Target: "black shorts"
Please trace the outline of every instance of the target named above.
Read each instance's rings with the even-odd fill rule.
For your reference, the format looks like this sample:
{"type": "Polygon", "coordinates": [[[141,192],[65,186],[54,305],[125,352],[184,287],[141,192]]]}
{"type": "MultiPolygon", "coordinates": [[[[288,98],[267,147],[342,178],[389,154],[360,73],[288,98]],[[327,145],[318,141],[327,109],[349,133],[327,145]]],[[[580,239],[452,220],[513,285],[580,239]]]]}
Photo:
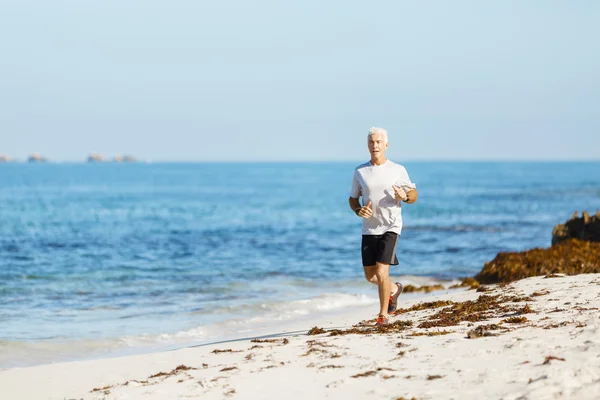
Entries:
{"type": "Polygon", "coordinates": [[[363,266],[374,266],[377,262],[392,265],[398,265],[398,260],[396,256],[396,246],[398,241],[399,235],[393,232],[387,232],[381,235],[362,235],[362,258],[363,266]]]}

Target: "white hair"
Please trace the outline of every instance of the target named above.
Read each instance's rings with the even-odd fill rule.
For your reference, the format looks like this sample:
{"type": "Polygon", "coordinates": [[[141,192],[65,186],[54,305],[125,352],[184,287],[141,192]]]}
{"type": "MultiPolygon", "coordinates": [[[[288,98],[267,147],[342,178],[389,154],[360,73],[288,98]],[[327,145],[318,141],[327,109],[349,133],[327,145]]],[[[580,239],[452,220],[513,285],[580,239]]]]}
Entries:
{"type": "Polygon", "coordinates": [[[384,135],[385,143],[388,143],[388,137],[387,132],[385,129],[376,127],[371,127],[368,134],[368,139],[372,136],[370,135],[379,134],[384,135]]]}

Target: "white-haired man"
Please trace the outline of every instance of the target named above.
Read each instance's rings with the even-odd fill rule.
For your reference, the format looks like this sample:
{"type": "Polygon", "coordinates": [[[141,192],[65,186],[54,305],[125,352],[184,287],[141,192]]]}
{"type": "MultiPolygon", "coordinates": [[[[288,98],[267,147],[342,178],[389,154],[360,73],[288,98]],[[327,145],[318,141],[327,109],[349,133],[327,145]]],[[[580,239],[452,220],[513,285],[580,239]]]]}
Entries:
{"type": "Polygon", "coordinates": [[[407,172],[403,166],[386,159],[385,152],[388,147],[388,138],[386,130],[379,128],[371,128],[368,134],[368,148],[371,155],[370,161],[359,166],[355,169],[350,193],[349,204],[351,208],[359,217],[363,218],[362,235],[362,260],[365,277],[368,281],[378,286],[380,303],[380,310],[376,325],[384,325],[388,323],[389,315],[396,311],[398,298],[403,288],[399,282],[392,284],[389,275],[389,265],[397,265],[396,246],[402,227],[402,202],[410,204],[416,202],[418,195],[415,184],[411,181],[407,172]],[[362,207],[359,200],[362,196],[362,207]]]}

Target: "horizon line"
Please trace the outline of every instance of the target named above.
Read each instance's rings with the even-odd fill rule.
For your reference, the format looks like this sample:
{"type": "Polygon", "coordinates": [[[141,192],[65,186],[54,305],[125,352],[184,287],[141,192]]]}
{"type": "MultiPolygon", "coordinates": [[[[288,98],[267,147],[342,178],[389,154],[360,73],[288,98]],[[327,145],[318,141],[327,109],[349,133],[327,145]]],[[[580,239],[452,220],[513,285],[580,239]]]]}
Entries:
{"type": "MultiPolygon", "coordinates": [[[[362,160],[352,159],[337,160],[317,159],[279,159],[271,160],[267,159],[263,160],[244,159],[204,160],[154,160],[138,159],[134,161],[117,161],[111,160],[99,161],[77,160],[57,160],[47,159],[43,161],[31,161],[27,159],[12,159],[0,162],[0,165],[5,164],[110,164],[182,164],[205,163],[348,163],[363,162],[367,157],[362,160]]],[[[596,159],[588,158],[579,159],[563,158],[541,158],[537,159],[527,158],[500,158],[478,159],[458,159],[417,158],[413,159],[404,159],[400,162],[415,162],[420,163],[424,162],[455,163],[460,163],[497,162],[501,163],[520,162],[529,162],[534,163],[555,162],[559,163],[566,162],[600,162],[600,158],[596,159]]]]}

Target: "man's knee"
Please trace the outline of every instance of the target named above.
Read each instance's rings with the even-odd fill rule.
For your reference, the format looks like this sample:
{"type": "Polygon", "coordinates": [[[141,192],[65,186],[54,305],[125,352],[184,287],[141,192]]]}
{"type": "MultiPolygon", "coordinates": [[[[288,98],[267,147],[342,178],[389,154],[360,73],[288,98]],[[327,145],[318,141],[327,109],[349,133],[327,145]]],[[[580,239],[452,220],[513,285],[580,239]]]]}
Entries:
{"type": "Polygon", "coordinates": [[[385,280],[389,279],[389,264],[385,264],[381,263],[378,262],[375,267],[374,270],[375,276],[377,277],[378,281],[385,281],[385,280]]]}
{"type": "Polygon", "coordinates": [[[366,280],[371,283],[377,284],[378,280],[376,272],[376,266],[365,266],[364,269],[364,275],[366,280]]]}

